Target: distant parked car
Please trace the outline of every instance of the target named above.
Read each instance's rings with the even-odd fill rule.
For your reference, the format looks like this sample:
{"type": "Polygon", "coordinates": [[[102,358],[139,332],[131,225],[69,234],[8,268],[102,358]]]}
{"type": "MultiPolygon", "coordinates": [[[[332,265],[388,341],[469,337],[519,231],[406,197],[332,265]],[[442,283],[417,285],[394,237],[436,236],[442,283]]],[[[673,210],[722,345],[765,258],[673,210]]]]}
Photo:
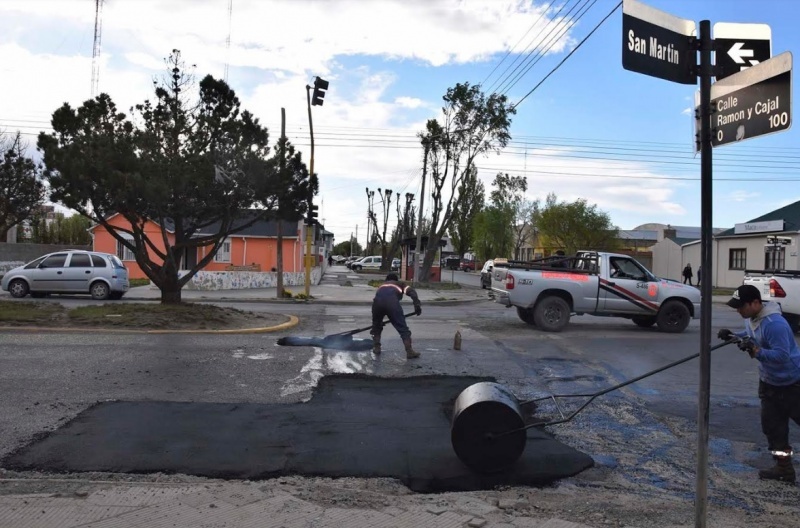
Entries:
{"type": "Polygon", "coordinates": [[[3,291],[8,291],[14,298],[23,298],[29,294],[36,299],[50,294],[90,294],[95,300],[120,299],[129,289],[128,271],[116,255],[97,252],[77,250],[67,250],[42,256],[24,265],[8,271],[3,277],[1,285],[3,291]]]}
{"type": "Polygon", "coordinates": [[[401,261],[399,258],[395,258],[392,260],[391,267],[391,271],[399,271],[400,267],[401,261]]]}
{"type": "Polygon", "coordinates": [[[469,272],[476,270],[475,269],[480,266],[479,262],[474,260],[462,260],[459,265],[459,270],[469,272]]]}
{"type": "Polygon", "coordinates": [[[380,256],[370,256],[360,259],[362,260],[357,261],[352,264],[351,269],[355,271],[360,271],[363,269],[380,269],[381,265],[382,257],[380,256]]]}
{"type": "Polygon", "coordinates": [[[350,256],[345,262],[346,267],[348,268],[352,268],[352,264],[357,261],[362,259],[364,257],[358,256],[350,256]]]}

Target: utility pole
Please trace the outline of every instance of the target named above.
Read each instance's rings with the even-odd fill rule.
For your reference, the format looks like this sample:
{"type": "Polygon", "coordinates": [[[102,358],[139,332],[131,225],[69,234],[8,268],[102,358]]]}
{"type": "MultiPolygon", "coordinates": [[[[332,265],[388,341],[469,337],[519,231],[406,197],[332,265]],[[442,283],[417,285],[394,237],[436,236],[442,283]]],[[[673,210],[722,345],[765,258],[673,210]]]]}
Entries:
{"type": "MultiPolygon", "coordinates": [[[[313,197],[309,196],[308,201],[309,212],[306,221],[306,235],[305,256],[304,260],[305,264],[305,271],[304,292],[307,299],[310,295],[310,284],[311,268],[313,264],[313,257],[311,254],[311,249],[313,222],[311,216],[311,210],[313,197]]],[[[311,86],[306,85],[307,93],[308,112],[310,139],[310,170],[309,174],[313,179],[314,169],[314,144],[313,127],[311,107],[311,86]]]]}
{"type": "Polygon", "coordinates": [[[423,209],[425,190],[425,185],[427,174],[427,164],[431,138],[424,139],[424,154],[422,178],[419,207],[416,248],[416,260],[414,268],[414,274],[412,284],[416,285],[420,283],[420,278],[422,267],[422,231],[423,209]]]}
{"type": "MultiPolygon", "coordinates": [[[[277,260],[276,264],[277,272],[277,298],[282,299],[284,295],[283,272],[283,252],[282,221],[280,213],[277,217],[277,260]]],[[[282,179],[285,168],[285,147],[286,143],[285,130],[285,109],[281,107],[281,127],[280,154],[279,171],[282,179]]]]}
{"type": "Polygon", "coordinates": [[[96,96],[99,88],[99,64],[101,48],[102,20],[102,11],[104,0],[96,0],[96,10],[94,30],[94,37],[92,61],[91,93],[91,97],[96,96]]]}

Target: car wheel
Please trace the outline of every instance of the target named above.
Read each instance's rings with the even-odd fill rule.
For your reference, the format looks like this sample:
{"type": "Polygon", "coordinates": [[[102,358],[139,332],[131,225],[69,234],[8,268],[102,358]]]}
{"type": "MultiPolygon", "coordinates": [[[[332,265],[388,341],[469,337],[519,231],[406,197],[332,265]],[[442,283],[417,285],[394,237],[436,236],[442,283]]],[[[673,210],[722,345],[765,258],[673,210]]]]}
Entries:
{"type": "Polygon", "coordinates": [[[679,333],[684,331],[690,322],[690,316],[689,309],[681,302],[674,299],[663,304],[657,316],[657,324],[660,331],[668,333],[679,333]]]}
{"type": "Polygon", "coordinates": [[[23,298],[29,293],[29,289],[28,285],[24,280],[20,279],[16,279],[9,282],[8,290],[13,298],[23,298]]]}
{"type": "Polygon", "coordinates": [[[528,308],[516,307],[517,313],[519,318],[524,322],[530,325],[535,326],[534,313],[534,309],[528,308]]]}
{"type": "Polygon", "coordinates": [[[93,299],[98,300],[107,300],[110,295],[110,290],[107,284],[101,281],[97,281],[90,286],[90,292],[93,299]]]}
{"type": "Polygon", "coordinates": [[[362,266],[353,266],[353,268],[351,268],[355,271],[360,271],[362,270],[362,266]]]}
{"type": "Polygon", "coordinates": [[[571,312],[568,303],[560,297],[556,296],[549,296],[539,301],[534,309],[534,320],[536,325],[544,331],[557,332],[561,331],[569,322],[571,312]]]}
{"type": "Polygon", "coordinates": [[[643,328],[647,328],[653,326],[656,322],[657,317],[653,316],[638,316],[632,318],[633,322],[638,326],[643,328]]]}

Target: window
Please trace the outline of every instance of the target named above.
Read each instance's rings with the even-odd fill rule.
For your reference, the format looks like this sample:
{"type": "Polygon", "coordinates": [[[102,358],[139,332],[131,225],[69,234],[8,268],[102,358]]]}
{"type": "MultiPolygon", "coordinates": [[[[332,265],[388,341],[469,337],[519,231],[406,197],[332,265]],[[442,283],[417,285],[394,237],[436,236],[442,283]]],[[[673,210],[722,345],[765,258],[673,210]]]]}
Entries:
{"type": "Polygon", "coordinates": [[[91,255],[92,262],[94,267],[98,268],[102,268],[107,267],[106,261],[101,256],[97,255],[91,255]]]}
{"type": "Polygon", "coordinates": [[[729,249],[729,270],[744,270],[746,265],[746,249],[743,248],[739,249],[729,249]]]}
{"type": "Polygon", "coordinates": [[[226,239],[220,244],[217,252],[214,258],[215,262],[227,263],[231,263],[231,242],[226,239]]]}
{"type": "Polygon", "coordinates": [[[70,260],[69,267],[72,268],[78,267],[82,268],[86,268],[91,267],[91,260],[89,254],[81,254],[73,253],[70,260]]]}
{"type": "MultiPolygon", "coordinates": [[[[135,261],[135,257],[133,252],[126,246],[121,242],[117,240],[117,249],[116,254],[121,260],[126,261],[135,261]]],[[[133,241],[133,237],[129,235],[122,235],[126,240],[131,242],[133,241]]]]}
{"type": "Polygon", "coordinates": [[[785,247],[766,246],[765,249],[765,259],[764,270],[781,270],[785,269],[785,247]]]}
{"type": "Polygon", "coordinates": [[[48,257],[39,265],[43,268],[63,268],[67,257],[67,253],[62,253],[60,254],[55,254],[48,257]]]}

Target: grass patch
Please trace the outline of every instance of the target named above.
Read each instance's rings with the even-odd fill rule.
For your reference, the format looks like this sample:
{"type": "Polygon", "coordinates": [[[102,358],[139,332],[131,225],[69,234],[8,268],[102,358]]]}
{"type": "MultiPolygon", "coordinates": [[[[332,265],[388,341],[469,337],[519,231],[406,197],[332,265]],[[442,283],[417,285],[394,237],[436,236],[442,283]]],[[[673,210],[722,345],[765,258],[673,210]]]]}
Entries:
{"type": "Polygon", "coordinates": [[[257,314],[232,308],[225,308],[203,303],[160,304],[154,303],[115,303],[99,304],[74,308],[68,310],[58,303],[5,301],[0,301],[0,326],[74,327],[79,328],[110,328],[140,330],[148,329],[163,330],[211,330],[271,326],[285,321],[285,316],[257,314]]]}
{"type": "Polygon", "coordinates": [[[137,278],[135,279],[129,279],[129,285],[132,289],[134,287],[145,286],[150,285],[150,280],[145,278],[137,278]]]}
{"type": "Polygon", "coordinates": [[[29,324],[47,321],[57,320],[64,313],[64,309],[61,305],[52,303],[0,301],[0,324],[7,324],[11,323],[22,324],[29,324]]]}
{"type": "Polygon", "coordinates": [[[719,295],[732,296],[732,295],[735,290],[734,288],[712,288],[712,295],[719,295]]]}

